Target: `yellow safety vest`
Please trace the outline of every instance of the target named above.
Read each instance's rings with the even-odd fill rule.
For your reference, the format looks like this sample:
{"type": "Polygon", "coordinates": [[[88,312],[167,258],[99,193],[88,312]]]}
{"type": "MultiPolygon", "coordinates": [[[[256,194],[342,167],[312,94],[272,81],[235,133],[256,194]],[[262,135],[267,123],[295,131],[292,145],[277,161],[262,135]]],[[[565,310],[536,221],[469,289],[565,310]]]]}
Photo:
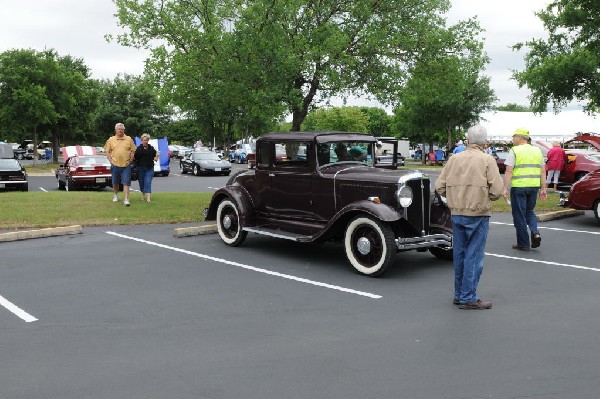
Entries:
{"type": "Polygon", "coordinates": [[[511,184],[512,187],[540,187],[541,182],[540,178],[543,159],[542,153],[539,149],[527,144],[515,146],[512,149],[515,155],[515,162],[511,184]]]}

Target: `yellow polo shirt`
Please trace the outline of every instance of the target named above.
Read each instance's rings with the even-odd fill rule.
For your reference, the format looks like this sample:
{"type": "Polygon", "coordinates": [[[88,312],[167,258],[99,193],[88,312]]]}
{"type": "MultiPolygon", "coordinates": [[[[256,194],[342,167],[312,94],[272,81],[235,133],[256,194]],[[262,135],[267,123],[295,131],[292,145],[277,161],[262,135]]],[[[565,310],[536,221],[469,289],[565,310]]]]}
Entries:
{"type": "Polygon", "coordinates": [[[131,152],[137,150],[133,141],[129,136],[125,135],[120,138],[115,135],[108,139],[104,147],[105,150],[112,160],[112,164],[119,167],[125,167],[130,162],[130,158],[131,152]]]}

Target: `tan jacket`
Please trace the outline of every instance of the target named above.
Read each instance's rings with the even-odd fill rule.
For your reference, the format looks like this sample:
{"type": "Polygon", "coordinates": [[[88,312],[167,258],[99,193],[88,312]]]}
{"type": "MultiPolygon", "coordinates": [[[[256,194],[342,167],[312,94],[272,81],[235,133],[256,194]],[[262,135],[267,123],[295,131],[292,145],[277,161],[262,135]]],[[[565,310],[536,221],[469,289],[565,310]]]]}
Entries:
{"type": "Polygon", "coordinates": [[[503,191],[503,181],[500,175],[495,159],[476,146],[469,145],[468,149],[458,154],[451,156],[435,183],[436,192],[447,198],[448,205],[453,215],[474,216],[491,216],[491,202],[501,198],[503,191]]]}

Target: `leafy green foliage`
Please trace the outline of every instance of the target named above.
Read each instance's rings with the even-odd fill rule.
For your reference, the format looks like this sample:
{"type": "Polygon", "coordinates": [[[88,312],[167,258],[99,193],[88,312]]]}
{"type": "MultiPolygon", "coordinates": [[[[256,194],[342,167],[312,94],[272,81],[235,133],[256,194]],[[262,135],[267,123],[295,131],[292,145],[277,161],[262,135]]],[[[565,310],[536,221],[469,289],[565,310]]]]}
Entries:
{"type": "Polygon", "coordinates": [[[213,137],[221,133],[226,140],[232,140],[234,134],[247,135],[273,125],[285,109],[292,114],[292,130],[298,130],[310,110],[319,100],[351,94],[371,93],[381,100],[390,100],[406,80],[406,68],[437,39],[430,33],[442,31],[446,21],[439,14],[448,10],[449,0],[397,0],[379,1],[365,0],[316,2],[301,0],[261,0],[257,1],[229,0],[152,1],[116,0],[120,24],[130,30],[118,39],[124,45],[145,47],[152,50],[152,58],[147,65],[149,72],[174,104],[193,115],[213,137]]]}
{"type": "Polygon", "coordinates": [[[526,47],[530,50],[525,56],[525,70],[512,72],[520,87],[526,86],[531,90],[530,103],[535,112],[545,112],[550,102],[556,112],[574,100],[587,101],[584,109],[592,113],[600,107],[600,37],[598,33],[600,29],[600,2],[593,0],[554,0],[536,14],[540,18],[548,32],[548,39],[535,39],[517,44],[512,48],[519,50],[526,47]]]}
{"type": "Polygon", "coordinates": [[[156,91],[150,82],[141,77],[129,75],[118,76],[112,81],[105,80],[98,82],[98,105],[95,111],[95,131],[99,133],[94,142],[103,143],[110,136],[114,134],[114,127],[116,123],[121,122],[125,124],[127,134],[132,137],[139,136],[144,133],[148,133],[153,137],[162,137],[167,136],[165,129],[170,120],[171,110],[162,104],[156,91]]]}
{"type": "Polygon", "coordinates": [[[461,131],[479,120],[479,114],[490,107],[496,99],[490,85],[489,77],[481,74],[489,60],[483,50],[483,44],[476,38],[481,29],[475,20],[468,20],[453,26],[450,34],[439,36],[445,40],[438,43],[437,49],[433,48],[409,70],[410,78],[399,98],[399,105],[396,109],[394,128],[403,136],[421,144],[446,143],[449,148],[454,140],[461,135],[461,131]]]}

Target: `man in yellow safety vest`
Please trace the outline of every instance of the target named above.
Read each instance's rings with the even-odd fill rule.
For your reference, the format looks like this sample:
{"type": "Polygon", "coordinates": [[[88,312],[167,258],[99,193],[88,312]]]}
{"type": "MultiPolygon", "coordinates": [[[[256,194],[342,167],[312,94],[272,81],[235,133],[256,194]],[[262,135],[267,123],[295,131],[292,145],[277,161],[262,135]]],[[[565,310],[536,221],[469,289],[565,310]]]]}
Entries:
{"type": "Polygon", "coordinates": [[[545,180],[546,176],[545,167],[540,149],[528,143],[529,130],[522,128],[518,128],[513,135],[513,147],[509,152],[505,161],[506,169],[504,180],[504,197],[508,200],[509,191],[511,204],[513,220],[517,236],[517,243],[513,245],[513,249],[528,251],[532,248],[538,248],[541,243],[541,236],[538,230],[536,217],[534,210],[538,193],[542,201],[547,199],[545,180]]]}

